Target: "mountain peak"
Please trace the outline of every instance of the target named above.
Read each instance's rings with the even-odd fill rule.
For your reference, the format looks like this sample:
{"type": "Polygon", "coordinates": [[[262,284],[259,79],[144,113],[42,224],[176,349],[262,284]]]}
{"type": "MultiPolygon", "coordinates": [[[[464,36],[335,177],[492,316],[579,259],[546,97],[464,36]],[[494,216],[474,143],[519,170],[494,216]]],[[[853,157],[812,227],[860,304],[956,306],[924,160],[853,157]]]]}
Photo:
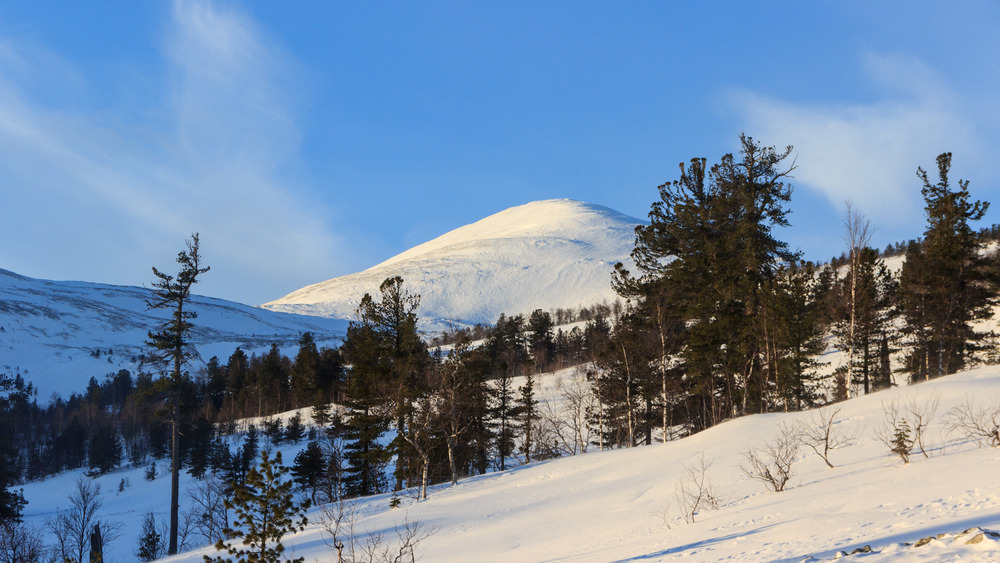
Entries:
{"type": "Polygon", "coordinates": [[[500,313],[516,314],[541,309],[577,307],[615,298],[610,286],[610,273],[615,262],[627,261],[634,242],[634,227],[643,222],[606,207],[568,199],[553,199],[533,202],[504,210],[423,243],[362,272],[329,280],[303,288],[263,306],[272,309],[339,318],[352,318],[356,307],[364,293],[374,293],[385,278],[397,275],[402,276],[408,289],[423,296],[419,312],[424,330],[439,330],[451,325],[494,322],[500,313]]]}

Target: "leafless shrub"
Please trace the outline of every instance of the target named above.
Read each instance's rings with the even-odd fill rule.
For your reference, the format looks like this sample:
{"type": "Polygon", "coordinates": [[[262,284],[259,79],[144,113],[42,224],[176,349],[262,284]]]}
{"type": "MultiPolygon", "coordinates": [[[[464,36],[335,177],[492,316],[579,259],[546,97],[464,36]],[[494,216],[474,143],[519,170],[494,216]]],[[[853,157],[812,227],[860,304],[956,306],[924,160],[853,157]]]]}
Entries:
{"type": "Polygon", "coordinates": [[[596,399],[583,369],[579,368],[570,376],[561,380],[559,388],[559,400],[555,402],[546,402],[541,409],[541,424],[552,439],[553,448],[561,455],[575,455],[586,452],[590,439],[590,428],[589,419],[596,406],[596,399]]]}
{"type": "Polygon", "coordinates": [[[712,465],[712,461],[707,461],[702,453],[698,457],[693,465],[681,464],[684,472],[680,479],[675,486],[675,497],[682,512],[682,516],[687,523],[693,523],[697,514],[704,509],[717,509],[720,501],[708,476],[708,471],[712,465]]]}
{"type": "Polygon", "coordinates": [[[883,423],[876,430],[876,438],[887,446],[890,452],[900,457],[904,464],[908,464],[910,454],[915,444],[911,427],[897,399],[887,403],[883,400],[883,423]]]}
{"type": "Polygon", "coordinates": [[[82,476],[77,479],[75,490],[69,496],[70,508],[59,512],[48,521],[47,525],[55,540],[54,549],[58,558],[65,561],[83,561],[85,553],[89,552],[91,533],[96,525],[100,530],[100,535],[105,546],[109,544],[120,536],[121,523],[116,521],[101,521],[97,519],[97,514],[103,504],[100,485],[82,476]]]}
{"type": "Polygon", "coordinates": [[[929,425],[936,415],[939,404],[939,399],[937,395],[933,395],[927,398],[916,395],[912,395],[905,401],[903,406],[907,414],[913,434],[913,439],[915,444],[925,458],[929,457],[924,444],[924,436],[929,425]]]}
{"type": "Polygon", "coordinates": [[[829,458],[831,451],[851,445],[854,441],[855,436],[846,432],[838,423],[837,416],[841,409],[823,408],[815,411],[809,421],[800,425],[799,429],[801,442],[821,457],[829,468],[835,468],[829,458]]]}
{"type": "Polygon", "coordinates": [[[981,447],[985,444],[991,447],[1000,447],[1000,400],[995,396],[991,405],[975,401],[972,397],[968,397],[965,402],[953,408],[948,412],[946,424],[951,432],[956,433],[973,440],[981,447]]]}
{"type": "Polygon", "coordinates": [[[782,492],[792,475],[792,469],[800,444],[800,438],[797,431],[792,427],[782,424],[776,437],[762,448],[750,448],[744,452],[744,463],[740,465],[741,470],[746,477],[764,483],[766,487],[776,492],[782,492]]]}
{"type": "Polygon", "coordinates": [[[654,509],[650,512],[659,519],[668,530],[672,528],[671,522],[672,518],[670,511],[670,504],[666,503],[662,508],[654,509]]]}
{"type": "Polygon", "coordinates": [[[0,524],[0,563],[13,563],[54,561],[55,556],[47,551],[40,531],[23,523],[6,522],[0,524]]]}
{"type": "Polygon", "coordinates": [[[908,463],[910,454],[917,448],[925,457],[929,457],[925,443],[925,435],[930,424],[936,415],[939,402],[938,396],[925,397],[914,395],[904,399],[895,399],[882,403],[884,420],[881,426],[876,429],[876,438],[887,446],[892,453],[900,456],[904,463],[908,463]]]}
{"type": "Polygon", "coordinates": [[[417,550],[422,541],[438,531],[435,527],[428,528],[418,521],[412,521],[405,517],[402,523],[395,526],[396,541],[392,542],[382,533],[365,530],[362,538],[356,531],[357,515],[354,507],[343,501],[325,505],[322,510],[321,523],[326,533],[324,540],[337,554],[337,563],[415,563],[419,558],[417,550]]]}
{"type": "Polygon", "coordinates": [[[203,544],[210,545],[224,538],[222,530],[229,525],[229,513],[223,502],[226,497],[227,484],[214,475],[210,475],[199,481],[194,481],[194,485],[187,490],[187,495],[190,501],[190,505],[184,516],[184,522],[189,524],[191,536],[203,544]]]}

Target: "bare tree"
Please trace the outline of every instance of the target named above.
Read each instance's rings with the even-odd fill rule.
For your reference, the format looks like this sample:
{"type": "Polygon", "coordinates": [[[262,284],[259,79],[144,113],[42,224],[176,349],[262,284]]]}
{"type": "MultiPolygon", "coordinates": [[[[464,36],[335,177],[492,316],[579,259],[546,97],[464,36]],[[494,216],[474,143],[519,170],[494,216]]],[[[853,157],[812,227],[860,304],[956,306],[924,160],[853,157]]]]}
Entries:
{"type": "Polygon", "coordinates": [[[850,265],[850,291],[848,307],[849,319],[847,346],[848,350],[847,379],[847,398],[851,397],[852,380],[854,371],[854,360],[856,341],[857,313],[857,306],[858,298],[857,293],[858,277],[861,259],[861,251],[868,246],[873,230],[870,222],[861,211],[855,208],[850,200],[845,205],[845,215],[844,219],[845,233],[845,241],[848,246],[848,254],[850,265]]]}
{"type": "Polygon", "coordinates": [[[357,529],[357,513],[353,506],[344,501],[326,504],[322,509],[321,524],[326,534],[324,540],[337,554],[337,563],[415,563],[418,559],[418,547],[422,541],[437,532],[437,528],[424,526],[421,522],[409,520],[408,516],[404,516],[403,522],[394,527],[396,542],[390,542],[383,533],[366,530],[360,535],[357,529]]]}
{"type": "Polygon", "coordinates": [[[829,458],[831,451],[850,445],[854,442],[855,436],[846,432],[838,423],[837,416],[841,409],[824,408],[814,411],[810,420],[806,423],[802,423],[799,428],[801,442],[822,458],[829,468],[835,468],[829,458]]]}
{"type": "Polygon", "coordinates": [[[586,371],[579,365],[571,375],[561,379],[558,384],[558,401],[548,401],[541,406],[542,425],[552,437],[556,452],[566,455],[575,455],[586,452],[590,441],[590,417],[597,407],[597,399],[586,377],[586,371]]]}
{"type": "Polygon", "coordinates": [[[913,438],[916,445],[925,458],[929,457],[924,445],[924,437],[931,421],[935,418],[939,404],[939,399],[937,395],[933,395],[926,397],[912,395],[904,402],[903,406],[908,416],[913,434],[913,438]]]}
{"type": "Polygon", "coordinates": [[[793,474],[792,467],[798,452],[800,438],[797,431],[792,427],[782,424],[776,437],[762,448],[749,448],[744,453],[744,463],[739,467],[746,477],[764,483],[766,487],[776,492],[782,492],[793,474]]]}
{"type": "Polygon", "coordinates": [[[200,481],[196,481],[186,491],[190,502],[188,510],[184,513],[184,520],[190,522],[191,534],[198,538],[200,543],[211,545],[224,538],[223,530],[229,523],[229,512],[223,501],[227,496],[227,484],[214,475],[210,475],[200,481]]]}
{"type": "Polygon", "coordinates": [[[54,560],[54,555],[47,551],[40,531],[23,523],[5,522],[0,524],[0,563],[46,562],[54,560]]]}
{"type": "Polygon", "coordinates": [[[682,516],[687,523],[694,523],[696,515],[703,509],[717,509],[720,504],[720,500],[708,476],[708,471],[712,465],[712,461],[707,461],[702,453],[697,458],[694,465],[681,464],[684,472],[680,479],[675,486],[675,497],[682,512],[682,516]]]}
{"type": "Polygon", "coordinates": [[[951,432],[958,433],[967,438],[974,440],[981,446],[985,444],[991,447],[1000,447],[1000,397],[995,396],[990,405],[975,401],[972,397],[967,397],[965,402],[953,408],[948,412],[946,424],[951,432]]]}
{"type": "Polygon", "coordinates": [[[100,486],[81,476],[77,479],[75,490],[69,495],[70,509],[59,512],[48,521],[47,525],[56,541],[54,548],[59,559],[66,561],[83,561],[85,553],[89,552],[91,532],[98,527],[104,546],[119,538],[121,523],[116,521],[99,521],[96,516],[103,504],[100,486]]]}

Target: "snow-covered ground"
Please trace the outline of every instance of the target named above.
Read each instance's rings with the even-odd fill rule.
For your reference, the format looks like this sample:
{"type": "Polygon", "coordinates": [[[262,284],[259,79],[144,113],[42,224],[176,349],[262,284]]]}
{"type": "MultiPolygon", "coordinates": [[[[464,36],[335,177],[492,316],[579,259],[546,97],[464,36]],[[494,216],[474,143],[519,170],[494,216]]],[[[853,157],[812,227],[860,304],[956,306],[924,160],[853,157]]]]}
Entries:
{"type": "MultiPolygon", "coordinates": [[[[417,502],[412,494],[403,495],[403,507],[390,511],[388,494],[356,500],[357,530],[388,533],[405,518],[437,531],[418,546],[424,561],[655,561],[685,558],[694,561],[784,561],[829,560],[869,545],[873,552],[851,558],[866,561],[1000,561],[1000,541],[986,534],[979,543],[967,544],[979,531],[956,537],[971,527],[1000,532],[1000,448],[986,448],[948,430],[949,411],[968,400],[1000,405],[1000,367],[985,367],[921,384],[883,391],[838,404],[837,429],[855,438],[851,446],[831,452],[832,470],[809,449],[799,449],[787,489],[777,494],[744,477],[740,469],[746,448],[762,446],[777,435],[780,425],[815,424],[815,412],[755,415],[729,421],[683,440],[631,449],[604,451],[540,462],[432,488],[429,500],[417,502]],[[925,442],[929,457],[916,453],[906,466],[875,437],[884,421],[884,404],[938,402],[925,442]],[[711,464],[707,474],[722,501],[717,509],[699,511],[695,523],[684,523],[674,488],[700,455],[711,464]],[[936,539],[919,547],[910,545],[930,536],[936,539]]],[[[122,537],[111,545],[108,561],[131,561],[144,512],[152,510],[165,519],[169,492],[165,461],[161,462],[160,475],[153,483],[142,479],[143,468],[122,470],[97,479],[106,493],[100,517],[123,521],[122,537]],[[130,482],[123,493],[116,493],[122,478],[130,482]]],[[[27,522],[39,525],[63,506],[79,471],[25,486],[27,522]]],[[[320,508],[311,511],[307,530],[284,539],[287,546],[307,561],[331,561],[333,551],[323,542],[320,508]]],[[[540,395],[554,401],[574,369],[540,377],[540,395]]],[[[215,549],[205,548],[176,556],[169,561],[198,561],[215,549]]],[[[282,446],[287,464],[294,457],[295,447],[282,446]]],[[[184,474],[182,491],[194,481],[184,474]]]]}

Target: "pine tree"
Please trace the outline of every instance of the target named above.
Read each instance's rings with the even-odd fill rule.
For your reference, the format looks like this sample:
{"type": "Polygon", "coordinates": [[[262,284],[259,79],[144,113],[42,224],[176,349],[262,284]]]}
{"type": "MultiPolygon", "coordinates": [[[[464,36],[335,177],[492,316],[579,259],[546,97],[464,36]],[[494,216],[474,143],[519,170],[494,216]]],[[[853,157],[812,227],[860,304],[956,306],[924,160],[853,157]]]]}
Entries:
{"type": "Polygon", "coordinates": [[[529,373],[525,376],[525,384],[518,388],[518,395],[514,411],[522,439],[520,450],[523,455],[526,463],[530,463],[534,452],[537,447],[537,423],[539,416],[537,408],[538,404],[534,391],[534,376],[529,373]]]}
{"type": "Polygon", "coordinates": [[[509,366],[505,362],[498,367],[491,396],[490,418],[493,422],[495,429],[493,448],[496,454],[497,463],[500,471],[505,471],[507,459],[514,454],[516,431],[514,422],[515,408],[515,400],[513,384],[509,366]]]}
{"type": "MultiPolygon", "coordinates": [[[[235,516],[223,531],[224,540],[219,540],[215,546],[217,550],[224,550],[239,561],[260,562],[280,561],[285,550],[281,540],[284,535],[304,529],[308,521],[305,512],[310,506],[308,499],[302,503],[296,503],[292,489],[293,481],[284,479],[287,471],[282,465],[281,455],[278,451],[272,461],[267,451],[261,453],[260,464],[248,471],[244,484],[233,487],[232,497],[224,499],[225,506],[235,516]]],[[[224,563],[232,559],[219,556],[214,557],[204,556],[206,563],[224,563]]],[[[292,563],[301,563],[305,558],[301,557],[290,561],[292,563]]]]}
{"type": "Polygon", "coordinates": [[[14,380],[5,374],[0,374],[0,526],[20,522],[22,510],[27,503],[23,496],[22,492],[13,490],[12,485],[16,483],[19,477],[16,470],[20,466],[16,461],[17,454],[10,431],[13,427],[11,416],[11,403],[9,395],[14,388],[14,380]]]}
{"type": "Polygon", "coordinates": [[[988,202],[970,201],[969,182],[960,180],[956,190],[949,182],[952,153],[942,153],[937,159],[939,181],[932,184],[926,172],[919,167],[917,174],[923,184],[922,192],[928,224],[922,242],[909,248],[900,278],[901,309],[914,347],[908,358],[914,379],[926,379],[951,373],[961,369],[976,351],[985,334],[974,330],[972,324],[988,316],[991,305],[996,302],[996,276],[979,253],[980,237],[970,226],[970,222],[981,220],[989,206],[988,202]]]}
{"type": "Polygon", "coordinates": [[[318,442],[312,441],[295,456],[293,465],[291,470],[294,480],[304,492],[309,492],[312,504],[316,503],[316,493],[322,486],[326,471],[323,451],[318,442]]]}
{"type": "Polygon", "coordinates": [[[774,280],[781,264],[798,256],[773,235],[772,228],[788,226],[786,205],[792,192],[783,182],[794,167],[781,168],[782,161],[790,155],[791,147],[779,153],[742,135],[739,159],[727,154],[709,170],[704,159],[692,159],[690,169],[681,165],[681,179],[659,186],[660,201],[654,202],[649,215],[650,224],[636,227],[636,246],[632,254],[642,283],[662,279],[670,286],[672,304],[680,314],[686,327],[681,354],[692,396],[696,427],[706,427],[728,417],[766,408],[763,362],[766,343],[760,326],[766,286],[774,280]]]}
{"type": "Polygon", "coordinates": [[[170,511],[170,532],[168,554],[177,554],[180,454],[179,436],[181,387],[188,375],[183,369],[190,357],[188,348],[190,332],[193,326],[190,321],[198,315],[187,307],[191,296],[191,287],[197,282],[200,275],[209,271],[209,267],[201,267],[201,259],[199,251],[199,237],[196,232],[186,244],[187,249],[178,253],[177,262],[181,267],[176,277],[161,272],[154,267],[153,272],[157,279],[152,284],[154,289],[152,299],[146,303],[150,309],[171,309],[171,319],[161,325],[158,332],[148,332],[149,344],[156,352],[156,360],[171,367],[169,380],[171,409],[171,431],[172,473],[170,511]]]}
{"type": "Polygon", "coordinates": [[[121,464],[121,444],[118,433],[112,424],[99,424],[88,442],[88,466],[93,474],[105,474],[121,464]]]}
{"type": "Polygon", "coordinates": [[[159,532],[157,528],[155,516],[152,512],[148,512],[143,519],[142,529],[135,555],[139,560],[148,562],[158,559],[164,555],[164,540],[159,532]]]}

